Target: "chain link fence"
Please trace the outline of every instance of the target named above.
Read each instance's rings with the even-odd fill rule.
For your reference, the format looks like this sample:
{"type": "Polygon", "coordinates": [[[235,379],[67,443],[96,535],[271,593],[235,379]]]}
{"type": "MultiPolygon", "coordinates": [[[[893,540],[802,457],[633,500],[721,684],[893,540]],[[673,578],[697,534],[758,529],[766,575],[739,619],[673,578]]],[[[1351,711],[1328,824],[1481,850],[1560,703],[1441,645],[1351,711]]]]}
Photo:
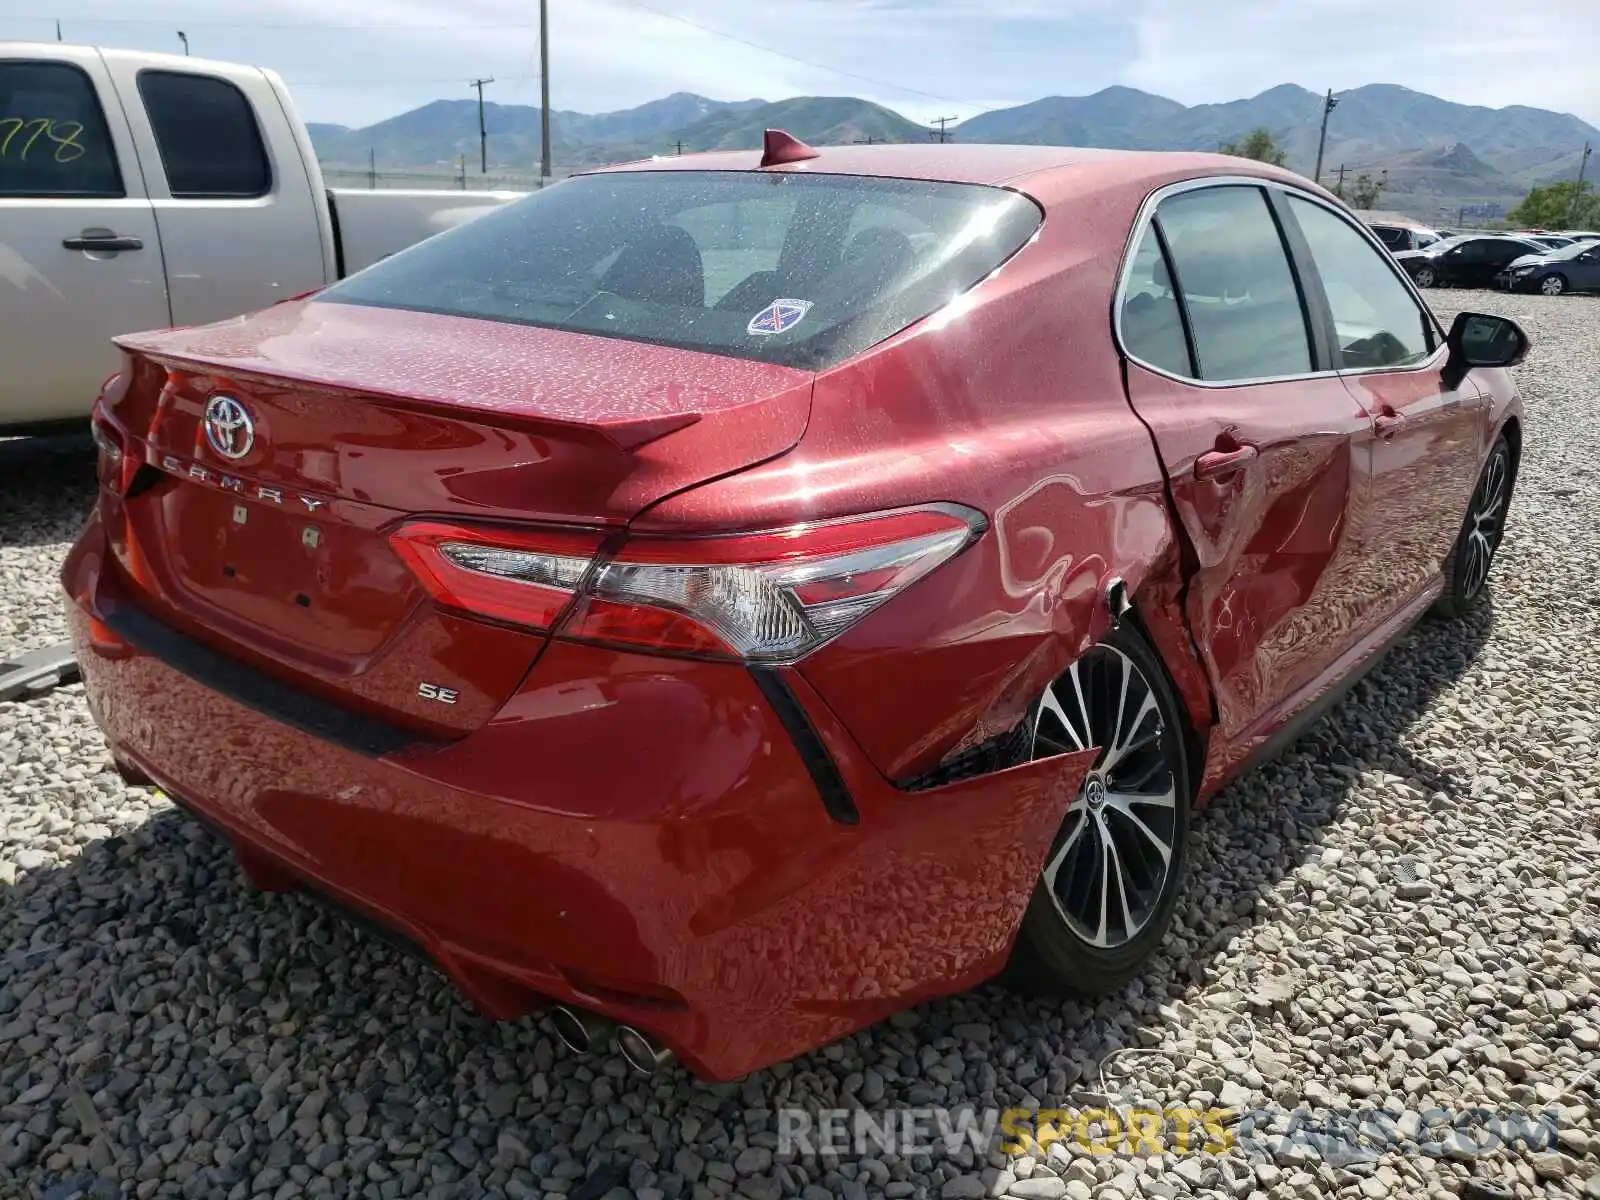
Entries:
{"type": "MultiPolygon", "coordinates": [[[[331,188],[384,190],[415,189],[431,190],[452,189],[471,191],[530,191],[542,186],[538,170],[509,170],[494,167],[486,175],[470,166],[464,171],[447,169],[374,170],[356,167],[323,165],[322,169],[325,185],[331,188]]],[[[557,169],[554,174],[555,179],[565,178],[570,172],[557,169]]]]}

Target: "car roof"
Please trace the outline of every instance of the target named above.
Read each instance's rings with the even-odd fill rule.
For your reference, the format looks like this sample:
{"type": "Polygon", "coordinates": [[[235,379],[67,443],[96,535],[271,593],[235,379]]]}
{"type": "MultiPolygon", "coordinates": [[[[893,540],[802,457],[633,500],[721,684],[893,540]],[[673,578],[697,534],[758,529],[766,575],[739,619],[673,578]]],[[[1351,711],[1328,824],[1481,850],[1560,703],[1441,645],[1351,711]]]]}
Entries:
{"type": "Polygon", "coordinates": [[[1310,190],[1323,191],[1299,175],[1255,161],[1212,153],[1117,150],[1079,147],[938,143],[822,146],[814,158],[763,168],[759,150],[738,150],[662,156],[599,168],[594,173],[653,171],[764,171],[896,178],[1015,187],[1046,203],[1055,203],[1089,193],[1145,185],[1147,190],[1183,179],[1220,175],[1253,176],[1293,183],[1310,190]]]}

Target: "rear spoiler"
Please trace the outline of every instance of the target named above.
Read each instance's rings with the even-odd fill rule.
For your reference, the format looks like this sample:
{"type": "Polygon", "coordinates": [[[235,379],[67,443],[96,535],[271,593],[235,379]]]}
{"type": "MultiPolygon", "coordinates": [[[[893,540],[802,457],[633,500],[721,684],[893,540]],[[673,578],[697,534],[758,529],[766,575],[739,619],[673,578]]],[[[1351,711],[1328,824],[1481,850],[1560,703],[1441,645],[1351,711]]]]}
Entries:
{"type": "Polygon", "coordinates": [[[384,407],[424,413],[446,412],[487,426],[528,433],[574,437],[598,437],[624,452],[631,452],[701,421],[703,414],[692,411],[664,414],[649,414],[607,421],[574,421],[542,415],[534,411],[514,411],[457,400],[441,401],[398,394],[355,383],[307,376],[280,369],[256,370],[221,359],[176,354],[144,346],[143,339],[161,330],[112,338],[118,347],[169,370],[270,384],[288,383],[313,390],[357,390],[384,407]]]}

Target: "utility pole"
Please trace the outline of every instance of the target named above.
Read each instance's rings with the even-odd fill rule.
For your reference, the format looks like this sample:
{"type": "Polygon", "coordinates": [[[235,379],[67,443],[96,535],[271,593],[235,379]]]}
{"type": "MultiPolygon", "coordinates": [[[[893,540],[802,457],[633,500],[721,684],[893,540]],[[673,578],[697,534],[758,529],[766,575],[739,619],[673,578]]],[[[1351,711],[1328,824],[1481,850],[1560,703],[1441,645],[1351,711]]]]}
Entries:
{"type": "Polygon", "coordinates": [[[937,117],[930,120],[930,124],[939,126],[937,130],[931,133],[932,138],[941,144],[949,142],[950,136],[946,127],[952,122],[959,121],[958,117],[937,117]]]}
{"type": "Polygon", "coordinates": [[[459,185],[461,190],[466,190],[466,176],[465,155],[460,155],[458,160],[459,176],[459,185]]]}
{"type": "Polygon", "coordinates": [[[493,77],[473,80],[469,85],[477,89],[478,97],[478,109],[480,133],[480,143],[481,173],[487,175],[487,133],[486,128],[483,90],[484,86],[494,82],[493,77]]]}
{"type": "Polygon", "coordinates": [[[1347,168],[1345,164],[1341,163],[1338,169],[1337,181],[1333,189],[1334,193],[1342,199],[1343,197],[1343,184],[1347,168]]]}
{"type": "Polygon", "coordinates": [[[1327,92],[1324,100],[1319,137],[1319,141],[1313,181],[1319,183],[1322,168],[1329,116],[1340,101],[1334,97],[1331,88],[1327,92]]]}
{"type": "Polygon", "coordinates": [[[184,55],[188,57],[190,53],[189,42],[186,33],[178,30],[177,35],[183,46],[184,55]]]}
{"type": "Polygon", "coordinates": [[[369,190],[376,190],[377,186],[377,176],[375,164],[375,147],[369,146],[369,190]]]}
{"type": "Polygon", "coordinates": [[[682,156],[683,152],[683,144],[681,139],[678,139],[675,144],[676,156],[682,156]]]}
{"type": "Polygon", "coordinates": [[[540,73],[541,95],[541,186],[551,178],[551,144],[549,75],[548,0],[540,0],[540,73]]]}
{"type": "Polygon", "coordinates": [[[58,43],[63,41],[61,23],[58,17],[55,22],[56,26],[56,31],[58,43]]]}
{"type": "Polygon", "coordinates": [[[1586,142],[1581,156],[1576,188],[1573,201],[1569,213],[1569,227],[1577,224],[1579,210],[1583,194],[1586,165],[1592,150],[1590,143],[1586,142]]]}

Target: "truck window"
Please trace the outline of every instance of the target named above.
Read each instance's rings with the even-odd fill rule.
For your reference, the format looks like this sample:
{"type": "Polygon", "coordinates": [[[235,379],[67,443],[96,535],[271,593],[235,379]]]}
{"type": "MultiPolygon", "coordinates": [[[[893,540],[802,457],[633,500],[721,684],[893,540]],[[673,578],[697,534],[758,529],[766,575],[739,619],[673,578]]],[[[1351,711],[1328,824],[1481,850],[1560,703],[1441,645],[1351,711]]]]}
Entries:
{"type": "Polygon", "coordinates": [[[0,64],[0,197],[120,198],[126,195],[104,115],[91,81],[78,67],[61,63],[11,61],[0,64]]]}
{"type": "Polygon", "coordinates": [[[271,190],[271,173],[257,122],[247,99],[233,84],[214,77],[179,72],[143,71],[138,75],[138,87],[151,122],[172,196],[181,199],[258,197],[271,190]]]}

